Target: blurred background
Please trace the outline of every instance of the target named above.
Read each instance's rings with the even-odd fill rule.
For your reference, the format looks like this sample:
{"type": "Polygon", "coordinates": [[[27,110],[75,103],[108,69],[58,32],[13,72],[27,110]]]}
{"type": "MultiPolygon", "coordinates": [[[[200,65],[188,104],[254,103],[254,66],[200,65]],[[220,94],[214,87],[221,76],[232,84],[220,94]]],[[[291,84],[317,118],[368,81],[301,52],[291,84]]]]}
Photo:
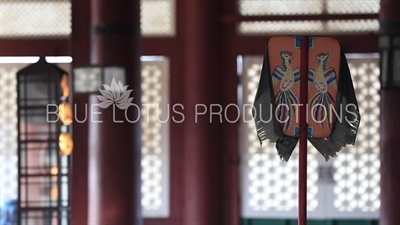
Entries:
{"type": "MultiPolygon", "coordinates": [[[[323,225],[393,225],[400,220],[397,210],[400,205],[400,166],[396,164],[399,155],[399,107],[396,99],[400,85],[400,14],[394,9],[400,9],[399,1],[392,0],[122,0],[0,0],[0,225],[16,225],[19,177],[18,168],[18,136],[17,71],[43,58],[68,72],[71,89],[70,103],[74,109],[83,110],[83,105],[95,102],[95,95],[88,90],[98,90],[94,75],[74,78],[74,68],[92,64],[118,64],[127,68],[127,83],[137,104],[158,104],[163,110],[142,110],[139,126],[117,127],[110,123],[96,128],[89,121],[72,124],[72,134],[75,144],[68,166],[70,172],[67,193],[63,198],[68,198],[66,220],[26,220],[23,224],[94,224],[98,224],[193,225],[223,224],[230,225],[288,225],[297,223],[297,183],[298,159],[296,150],[288,163],[281,162],[274,146],[266,143],[260,147],[250,109],[242,106],[252,103],[258,86],[264,51],[269,37],[279,35],[298,35],[331,36],[339,41],[348,61],[361,113],[361,122],[356,143],[340,152],[338,157],[326,162],[310,144],[308,151],[308,224],[323,225]],[[98,170],[89,166],[91,160],[98,160],[93,142],[112,147],[112,138],[108,140],[102,132],[93,136],[92,129],[107,131],[112,137],[125,132],[133,137],[115,149],[101,146],[98,155],[104,154],[98,170]],[[194,104],[219,104],[225,116],[221,119],[208,111],[194,124],[194,104]],[[116,174],[116,183],[97,186],[90,184],[93,172],[106,179],[116,174]],[[174,104],[181,104],[184,108],[176,108],[186,116],[183,122],[162,119],[174,117],[179,121],[183,116],[171,111],[174,104]],[[96,203],[90,198],[92,192],[96,196],[108,196],[96,203]],[[117,211],[126,212],[132,211],[132,215],[121,216],[117,211]],[[106,155],[116,157],[107,162],[106,155]],[[127,151],[132,151],[125,161],[127,151]],[[229,104],[240,106],[238,110],[229,104]]],[[[58,198],[57,194],[48,191],[38,199],[58,198]]],[[[74,117],[83,118],[82,113],[74,111],[74,117]]],[[[33,156],[39,162],[42,155],[33,156]]]]}

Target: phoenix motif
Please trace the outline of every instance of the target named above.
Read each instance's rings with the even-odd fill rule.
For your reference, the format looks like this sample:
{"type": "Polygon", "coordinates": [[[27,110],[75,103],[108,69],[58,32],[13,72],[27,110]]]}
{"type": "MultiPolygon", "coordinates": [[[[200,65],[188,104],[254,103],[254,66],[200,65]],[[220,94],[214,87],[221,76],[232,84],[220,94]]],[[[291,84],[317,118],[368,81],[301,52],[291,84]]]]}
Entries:
{"type": "Polygon", "coordinates": [[[300,77],[300,72],[299,68],[293,69],[292,67],[293,53],[285,50],[281,50],[280,53],[281,65],[276,67],[275,68],[272,75],[272,83],[274,88],[279,82],[280,88],[275,97],[275,102],[277,106],[277,118],[281,121],[285,121],[284,129],[288,130],[291,124],[292,116],[295,110],[295,108],[291,105],[300,103],[297,97],[293,92],[292,87],[296,84],[297,88],[298,88],[300,77]]]}
{"type": "MultiPolygon", "coordinates": [[[[308,84],[309,89],[313,83],[318,92],[311,98],[310,102],[310,106],[313,114],[313,118],[317,121],[325,121],[324,115],[326,116],[328,129],[332,128],[331,127],[331,120],[329,106],[331,104],[335,104],[335,100],[329,92],[328,89],[328,84],[337,91],[337,77],[334,68],[328,68],[329,56],[330,56],[329,52],[321,53],[317,55],[316,59],[318,63],[316,70],[309,69],[308,74],[309,86],[308,84]]],[[[324,122],[319,122],[322,129],[324,122]]]]}

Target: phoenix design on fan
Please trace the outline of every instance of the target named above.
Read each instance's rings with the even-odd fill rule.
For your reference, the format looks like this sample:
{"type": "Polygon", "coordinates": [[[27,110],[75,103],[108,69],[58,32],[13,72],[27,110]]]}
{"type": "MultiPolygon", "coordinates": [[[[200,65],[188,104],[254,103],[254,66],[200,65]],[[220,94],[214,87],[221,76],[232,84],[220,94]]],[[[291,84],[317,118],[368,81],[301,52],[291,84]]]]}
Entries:
{"type": "MultiPolygon", "coordinates": [[[[335,105],[335,100],[328,90],[329,85],[337,91],[337,78],[335,70],[332,67],[328,68],[330,52],[324,52],[318,54],[316,58],[318,64],[316,70],[310,69],[308,71],[308,87],[309,91],[313,83],[317,92],[311,99],[309,104],[315,121],[318,122],[322,129],[324,129],[324,121],[327,120],[327,128],[331,130],[331,117],[329,107],[331,104],[335,105]]],[[[272,76],[272,83],[274,88],[279,84],[280,88],[275,97],[275,102],[277,106],[277,117],[280,122],[284,122],[284,129],[288,130],[291,125],[293,115],[296,109],[292,104],[299,104],[298,97],[293,93],[292,88],[295,84],[297,88],[299,88],[300,74],[300,69],[298,68],[292,69],[293,52],[282,50],[280,52],[281,65],[275,67],[272,76]]]]}
{"type": "Polygon", "coordinates": [[[321,53],[317,55],[316,59],[318,63],[316,70],[309,69],[308,74],[308,82],[309,80],[308,88],[310,89],[312,82],[318,92],[311,98],[310,102],[310,106],[312,110],[313,118],[319,124],[322,129],[324,128],[324,121],[327,120],[327,127],[329,131],[331,128],[331,122],[332,120],[330,110],[330,104],[335,104],[335,100],[328,90],[329,85],[337,91],[337,77],[334,68],[328,68],[329,56],[330,56],[329,51],[325,53],[321,53]]]}
{"type": "Polygon", "coordinates": [[[293,69],[292,67],[293,53],[285,50],[281,50],[280,53],[281,65],[275,67],[272,76],[272,82],[274,89],[279,82],[280,84],[280,89],[277,93],[275,97],[275,102],[277,106],[277,117],[280,121],[284,121],[284,129],[288,130],[291,124],[292,116],[295,111],[295,107],[292,106],[292,104],[298,104],[299,102],[297,96],[293,93],[292,88],[295,84],[299,89],[300,73],[300,68],[293,69]]]}

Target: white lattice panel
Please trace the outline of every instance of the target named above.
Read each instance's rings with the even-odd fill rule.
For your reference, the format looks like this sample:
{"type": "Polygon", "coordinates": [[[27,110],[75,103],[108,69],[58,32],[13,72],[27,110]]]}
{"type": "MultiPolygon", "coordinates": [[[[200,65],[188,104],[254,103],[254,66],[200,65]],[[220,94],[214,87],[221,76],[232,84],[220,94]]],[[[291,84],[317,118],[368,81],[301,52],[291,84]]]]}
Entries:
{"type": "MultiPolygon", "coordinates": [[[[101,87],[101,69],[97,67],[92,67],[94,68],[78,68],[74,69],[74,91],[77,93],[83,93],[98,92],[99,87],[101,87]]],[[[107,82],[105,83],[109,84],[112,82],[107,82]]]]}
{"type": "Polygon", "coordinates": [[[329,14],[357,14],[374,13],[378,13],[380,9],[380,0],[330,0],[328,1],[327,2],[326,9],[329,14]]]}
{"type": "MultiPolygon", "coordinates": [[[[238,10],[241,15],[303,15],[312,14],[316,15],[325,13],[332,14],[357,14],[378,13],[380,9],[380,0],[238,0],[238,10]]],[[[239,22],[237,29],[238,33],[243,35],[296,34],[320,34],[362,33],[375,32],[379,30],[379,21],[376,19],[369,19],[367,20],[361,19],[359,20],[332,20],[324,21],[320,20],[314,21],[301,20],[293,21],[263,21],[239,22]]]]}
{"type": "Polygon", "coordinates": [[[297,34],[310,34],[314,35],[319,34],[330,34],[353,33],[361,33],[374,32],[379,30],[379,21],[376,19],[370,19],[368,20],[330,20],[325,22],[323,21],[309,21],[305,20],[291,21],[262,21],[240,22],[237,28],[238,33],[242,35],[256,35],[275,34],[273,35],[282,34],[297,34]]]}
{"type": "Polygon", "coordinates": [[[335,194],[334,207],[341,212],[352,212],[356,211],[367,212],[377,212],[380,207],[380,192],[378,188],[380,179],[379,171],[380,163],[378,154],[343,154],[342,156],[334,161],[334,167],[336,170],[334,178],[336,184],[334,188],[334,196],[335,194]]]}
{"type": "Polygon", "coordinates": [[[322,0],[239,0],[239,11],[241,15],[282,15],[305,14],[318,14],[322,13],[323,9],[323,5],[324,1],[322,0]]]}
{"type": "Polygon", "coordinates": [[[0,125],[1,123],[0,130],[0,154],[5,155],[13,155],[17,153],[17,145],[15,142],[17,138],[17,112],[17,107],[16,103],[17,95],[16,79],[15,75],[18,69],[15,67],[11,67],[7,68],[0,65],[0,125]]]}
{"type": "Polygon", "coordinates": [[[355,14],[378,13],[380,8],[380,0],[238,0],[238,10],[241,15],[296,15],[317,14],[321,14],[325,11],[331,14],[355,14]]]}
{"type": "MultiPolygon", "coordinates": [[[[18,37],[65,36],[69,36],[71,32],[71,0],[2,0],[0,4],[0,37],[18,37]]],[[[143,36],[175,36],[175,0],[141,0],[141,30],[143,36]]]]}
{"type": "Polygon", "coordinates": [[[141,0],[141,30],[143,36],[175,36],[175,0],[141,0]]]}
{"type": "Polygon", "coordinates": [[[323,31],[324,27],[322,21],[256,21],[254,22],[241,22],[238,27],[238,32],[242,34],[253,34],[274,33],[312,33],[310,32],[318,33],[323,31]]]}
{"type": "Polygon", "coordinates": [[[356,33],[357,32],[371,32],[378,31],[380,26],[378,20],[374,19],[370,19],[368,20],[333,20],[326,22],[326,24],[325,29],[327,33],[344,33],[348,32],[348,33],[352,32],[356,33]]]}
{"type": "Polygon", "coordinates": [[[378,92],[380,88],[379,76],[380,72],[379,67],[379,59],[375,56],[369,56],[368,58],[360,59],[354,58],[349,60],[349,66],[352,76],[361,115],[361,121],[355,145],[347,148],[336,158],[332,160],[335,173],[333,179],[335,183],[328,185],[330,195],[329,198],[333,203],[332,208],[328,211],[332,217],[353,218],[351,217],[368,218],[378,218],[380,205],[380,175],[379,171],[380,165],[379,153],[380,106],[380,96],[378,92]]]}
{"type": "MultiPolygon", "coordinates": [[[[337,157],[326,163],[309,143],[308,150],[308,209],[310,218],[377,218],[380,205],[379,195],[381,190],[379,184],[380,178],[379,169],[380,165],[379,154],[379,96],[378,91],[380,87],[379,79],[379,63],[375,55],[367,55],[348,55],[348,61],[354,84],[362,118],[355,146],[349,147],[342,151],[337,157]],[[321,168],[331,168],[334,172],[333,177],[318,177],[321,168]]],[[[241,153],[243,161],[241,168],[242,202],[242,217],[281,218],[297,218],[297,147],[288,163],[281,162],[273,144],[265,143],[261,147],[257,137],[254,122],[251,118],[251,108],[258,85],[263,57],[259,56],[246,56],[240,64],[243,68],[241,76],[241,93],[239,93],[239,99],[246,108],[240,129],[241,137],[241,153]]]]}
{"type": "Polygon", "coordinates": [[[17,98],[16,75],[20,65],[15,66],[11,65],[5,66],[4,64],[0,64],[0,129],[0,206],[11,200],[15,200],[17,197],[17,142],[16,142],[18,133],[17,130],[17,107],[16,102],[17,98]]]}
{"type": "Polygon", "coordinates": [[[16,168],[17,168],[18,158],[16,155],[0,155],[0,207],[1,209],[2,205],[7,203],[8,201],[17,199],[18,191],[17,192],[18,188],[17,176],[18,172],[16,168]]]}
{"type": "Polygon", "coordinates": [[[142,199],[143,215],[147,217],[167,217],[169,214],[169,168],[168,164],[169,144],[169,115],[170,115],[168,102],[169,100],[169,76],[168,61],[165,57],[154,61],[146,61],[142,62],[142,82],[141,87],[142,91],[141,100],[143,105],[141,110],[142,128],[142,189],[142,199]]]}
{"type": "Polygon", "coordinates": [[[27,36],[68,36],[71,32],[71,5],[70,0],[2,0],[0,3],[0,36],[4,37],[27,36]]]}
{"type": "MultiPolygon", "coordinates": [[[[250,198],[247,203],[254,211],[263,212],[261,211],[294,212],[297,208],[298,162],[297,164],[298,158],[297,153],[293,155],[288,163],[285,163],[280,160],[278,155],[275,153],[259,153],[251,155],[247,165],[250,167],[248,177],[249,183],[248,190],[250,198]]],[[[318,206],[318,199],[316,198],[318,193],[318,186],[315,185],[318,180],[317,169],[318,164],[315,155],[310,154],[308,158],[308,204],[308,211],[315,211],[318,206]]],[[[274,149],[274,145],[269,145],[268,149],[274,149]]]]}

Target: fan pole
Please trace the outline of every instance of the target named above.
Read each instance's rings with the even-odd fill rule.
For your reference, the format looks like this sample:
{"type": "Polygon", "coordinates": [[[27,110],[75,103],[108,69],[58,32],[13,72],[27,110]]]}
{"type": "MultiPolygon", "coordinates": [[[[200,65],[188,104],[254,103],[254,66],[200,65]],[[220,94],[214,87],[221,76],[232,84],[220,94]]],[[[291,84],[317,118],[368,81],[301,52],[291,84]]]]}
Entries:
{"type": "Polygon", "coordinates": [[[300,75],[300,126],[299,159],[299,163],[298,204],[298,225],[307,225],[307,135],[308,127],[306,119],[307,117],[307,113],[306,109],[308,101],[308,60],[309,40],[308,36],[302,36],[301,39],[301,45],[300,52],[301,50],[300,75]]]}

